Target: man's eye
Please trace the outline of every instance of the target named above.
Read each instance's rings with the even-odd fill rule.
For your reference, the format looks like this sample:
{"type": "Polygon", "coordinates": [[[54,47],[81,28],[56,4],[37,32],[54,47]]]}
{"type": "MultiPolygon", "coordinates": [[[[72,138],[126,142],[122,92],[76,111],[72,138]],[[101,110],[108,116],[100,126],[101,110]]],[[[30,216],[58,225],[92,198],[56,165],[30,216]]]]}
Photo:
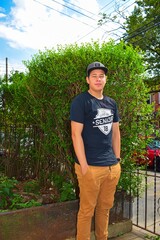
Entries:
{"type": "Polygon", "coordinates": [[[103,79],[104,77],[104,75],[96,76],[98,75],[92,75],[92,78],[97,79],[103,79]]]}

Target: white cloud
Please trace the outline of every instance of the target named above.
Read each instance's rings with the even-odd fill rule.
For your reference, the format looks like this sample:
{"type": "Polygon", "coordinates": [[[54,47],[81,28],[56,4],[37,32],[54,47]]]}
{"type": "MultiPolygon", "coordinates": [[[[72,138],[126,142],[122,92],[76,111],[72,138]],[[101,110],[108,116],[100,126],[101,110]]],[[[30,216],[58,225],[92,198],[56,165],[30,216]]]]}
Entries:
{"type": "Polygon", "coordinates": [[[2,13],[0,13],[0,18],[2,18],[6,17],[6,15],[2,13]]]}
{"type": "MultiPolygon", "coordinates": [[[[97,22],[71,11],[63,6],[66,3],[63,1],[57,0],[58,4],[54,1],[50,0],[14,0],[15,6],[11,8],[10,17],[10,22],[2,22],[0,29],[0,37],[5,38],[10,46],[10,47],[15,48],[30,48],[35,50],[42,49],[45,47],[49,48],[53,47],[58,44],[73,43],[79,38],[86,34],[90,31],[97,27],[97,22]],[[72,18],[63,15],[66,14],[71,16],[72,18]],[[44,5],[48,6],[50,7],[45,7],[44,5]],[[61,11],[65,14],[61,14],[61,11]]],[[[79,0],[75,2],[78,6],[89,11],[91,10],[95,15],[90,15],[98,20],[96,17],[99,11],[99,6],[96,0],[92,0],[92,4],[90,0],[79,0]]],[[[97,39],[102,37],[104,31],[100,28],[96,31],[95,31],[87,37],[85,39],[86,41],[96,37],[97,39]]],[[[88,15],[90,14],[86,12],[86,15],[90,16],[88,15]]]]}
{"type": "MultiPolygon", "coordinates": [[[[35,53],[39,50],[43,50],[45,48],[50,48],[55,47],[60,44],[64,45],[65,44],[77,42],[78,43],[91,41],[91,39],[103,41],[107,41],[109,38],[114,37],[113,32],[116,39],[120,33],[119,31],[115,30],[118,26],[111,22],[107,23],[99,28],[97,24],[101,16],[98,15],[102,8],[105,13],[112,12],[116,13],[114,8],[115,4],[110,4],[111,0],[33,0],[13,0],[14,4],[7,15],[4,9],[0,7],[0,38],[4,40],[8,44],[6,54],[10,54],[9,59],[9,71],[13,70],[13,69],[21,71],[24,67],[16,53],[20,53],[21,57],[23,60],[30,55],[35,53]],[[79,15],[76,11],[84,13],[79,15]],[[71,8],[77,10],[72,12],[71,8]],[[12,52],[14,52],[13,47],[15,51],[14,57],[12,52]],[[10,47],[13,51],[9,52],[10,47]],[[68,6],[68,8],[64,6],[68,6]]],[[[5,72],[3,63],[0,63],[0,74],[5,72]]],[[[122,1],[124,7],[128,6],[122,1]]]]}

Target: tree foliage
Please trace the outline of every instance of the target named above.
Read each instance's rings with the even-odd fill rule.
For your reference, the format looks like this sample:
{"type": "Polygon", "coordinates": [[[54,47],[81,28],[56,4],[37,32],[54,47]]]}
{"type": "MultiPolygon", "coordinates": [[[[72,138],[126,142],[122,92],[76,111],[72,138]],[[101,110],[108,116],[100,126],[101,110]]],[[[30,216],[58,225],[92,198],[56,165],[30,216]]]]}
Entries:
{"type": "MultiPolygon", "coordinates": [[[[159,0],[135,0],[135,6],[133,12],[129,13],[129,17],[127,10],[123,11],[120,6],[117,6],[114,13],[108,15],[105,13],[101,13],[101,18],[97,23],[102,26],[106,23],[116,23],[117,28],[114,32],[112,29],[111,33],[118,39],[123,39],[125,43],[131,44],[135,48],[140,48],[144,53],[144,61],[145,65],[146,75],[145,83],[152,88],[150,90],[159,90],[160,80],[160,30],[159,32],[160,26],[160,4],[159,0]],[[125,33],[121,36],[117,36],[117,31],[121,29],[125,33]]],[[[107,29],[106,32],[107,34],[107,29]]]]}
{"type": "Polygon", "coordinates": [[[131,15],[127,18],[127,20],[125,24],[126,33],[124,34],[124,38],[127,42],[132,44],[135,47],[140,47],[145,53],[146,68],[148,73],[148,77],[147,81],[149,85],[155,85],[153,86],[160,84],[160,29],[160,2],[157,0],[137,0],[136,2],[137,4],[134,9],[134,10],[131,15]]]}
{"type": "MultiPolygon", "coordinates": [[[[105,90],[105,94],[115,99],[118,105],[121,121],[122,148],[123,168],[131,172],[135,165],[132,159],[133,153],[138,148],[145,146],[141,144],[145,141],[138,136],[142,135],[146,135],[150,134],[150,122],[149,117],[152,111],[151,106],[147,104],[148,94],[148,90],[144,83],[143,79],[144,69],[142,55],[136,49],[123,43],[116,44],[113,41],[106,43],[93,42],[79,45],[75,44],[72,45],[60,46],[56,49],[41,51],[33,57],[31,61],[25,62],[28,72],[24,74],[16,73],[10,77],[10,85],[3,84],[0,90],[4,92],[5,104],[5,112],[2,108],[5,118],[6,123],[13,124],[23,123],[26,125],[23,137],[21,128],[13,135],[16,140],[16,145],[10,150],[14,150],[14,154],[10,154],[10,164],[15,163],[15,169],[20,176],[32,174],[44,184],[46,184],[48,180],[52,181],[53,173],[61,172],[66,180],[75,184],[75,178],[73,169],[74,153],[71,140],[70,127],[70,105],[74,96],[88,89],[85,79],[87,66],[90,62],[97,61],[103,62],[109,69],[108,78],[105,90]],[[30,139],[30,144],[29,146],[31,151],[26,160],[22,159],[26,151],[15,153],[15,149],[19,149],[24,141],[26,148],[30,139]],[[36,128],[31,137],[30,134],[31,129],[29,126],[36,128]]],[[[131,187],[124,185],[126,178],[124,175],[120,184],[122,188],[126,189],[131,187]]],[[[4,130],[6,134],[6,124],[4,130]]]]}

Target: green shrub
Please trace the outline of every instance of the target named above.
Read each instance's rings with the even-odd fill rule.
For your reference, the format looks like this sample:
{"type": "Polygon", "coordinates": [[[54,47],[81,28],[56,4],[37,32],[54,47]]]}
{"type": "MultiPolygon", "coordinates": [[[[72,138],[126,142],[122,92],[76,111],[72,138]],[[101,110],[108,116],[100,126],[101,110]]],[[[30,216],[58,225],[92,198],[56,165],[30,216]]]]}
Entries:
{"type": "Polygon", "coordinates": [[[10,179],[7,177],[2,175],[2,177],[0,174],[0,209],[6,209],[10,207],[11,206],[12,206],[15,196],[14,192],[12,191],[16,188],[16,184],[19,182],[13,178],[11,179],[10,179]]]}
{"type": "Polygon", "coordinates": [[[0,211],[9,210],[13,210],[30,207],[36,206],[40,206],[42,204],[34,200],[33,199],[25,202],[23,197],[19,194],[14,191],[18,188],[17,187],[18,181],[14,178],[10,179],[7,177],[3,175],[0,175],[0,211]]]}
{"type": "MultiPolygon", "coordinates": [[[[79,93],[88,89],[85,79],[86,73],[86,67],[90,62],[97,61],[103,62],[109,68],[107,83],[103,93],[116,100],[118,107],[121,121],[120,125],[122,144],[122,168],[123,166],[122,178],[118,186],[127,191],[131,188],[131,193],[135,194],[138,186],[139,189],[141,180],[134,173],[132,176],[132,181],[129,181],[130,176],[136,168],[132,163],[132,155],[134,151],[144,149],[144,144],[139,139],[140,135],[147,136],[152,133],[153,123],[149,116],[153,111],[152,106],[146,103],[149,97],[149,89],[144,85],[145,75],[145,66],[143,62],[143,54],[139,49],[135,49],[131,46],[127,45],[123,42],[117,44],[113,41],[100,43],[98,41],[79,45],[78,44],[59,46],[55,49],[40,51],[30,61],[24,62],[28,70],[26,74],[19,73],[15,73],[10,77],[8,85],[4,84],[1,88],[5,98],[5,117],[8,124],[22,123],[32,127],[35,131],[34,137],[34,141],[31,141],[31,146],[26,146],[27,142],[24,144],[28,151],[22,151],[21,154],[25,152],[26,159],[17,161],[15,154],[15,144],[17,148],[17,157],[19,153],[20,144],[8,141],[10,150],[14,152],[12,158],[8,159],[8,165],[2,169],[7,169],[7,175],[11,177],[11,174],[17,178],[23,173],[27,176],[31,174],[37,178],[41,185],[45,186],[50,178],[52,172],[56,172],[60,177],[55,178],[55,184],[64,194],[62,199],[67,199],[69,188],[72,197],[72,186],[70,187],[71,182],[75,189],[77,183],[74,171],[74,161],[75,155],[72,145],[70,127],[70,105],[73,98],[79,93]],[[65,188],[63,182],[69,183],[65,188]],[[129,172],[129,175],[124,175],[125,172],[129,172]],[[13,169],[17,170],[13,174],[13,169]]],[[[13,141],[18,136],[13,131],[13,141]]],[[[27,128],[27,133],[30,133],[30,128],[27,128]]],[[[4,113],[0,111],[0,117],[4,113]]],[[[5,132],[7,132],[6,124],[5,126],[5,132]]]]}
{"type": "Polygon", "coordinates": [[[68,201],[71,200],[75,200],[76,198],[75,190],[73,184],[71,183],[63,182],[62,188],[60,190],[60,202],[68,201]]]}
{"type": "Polygon", "coordinates": [[[39,182],[36,180],[31,180],[27,182],[26,182],[23,187],[24,191],[28,193],[32,193],[39,194],[40,188],[39,182]]]}
{"type": "Polygon", "coordinates": [[[59,193],[59,197],[58,201],[62,202],[64,201],[68,201],[76,199],[75,188],[74,184],[70,182],[69,181],[68,179],[66,183],[65,177],[59,174],[54,173],[53,175],[52,173],[52,185],[54,185],[57,189],[57,190],[59,193]]]}

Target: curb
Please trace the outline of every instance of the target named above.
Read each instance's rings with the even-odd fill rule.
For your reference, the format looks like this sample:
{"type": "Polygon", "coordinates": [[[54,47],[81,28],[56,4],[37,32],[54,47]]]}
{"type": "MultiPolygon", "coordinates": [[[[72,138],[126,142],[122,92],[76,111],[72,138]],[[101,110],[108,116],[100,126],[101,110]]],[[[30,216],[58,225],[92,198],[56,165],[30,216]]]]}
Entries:
{"type": "Polygon", "coordinates": [[[113,224],[115,223],[110,224],[109,227],[108,231],[109,233],[109,238],[117,237],[122,235],[124,234],[132,231],[132,221],[130,220],[124,220],[124,221],[117,223],[113,224]]]}
{"type": "MultiPolygon", "coordinates": [[[[114,223],[110,224],[108,228],[109,238],[111,238],[120,236],[124,234],[132,231],[132,221],[130,220],[125,220],[123,221],[118,223],[114,223]]],[[[92,232],[91,235],[91,240],[95,240],[94,232],[92,232]]],[[[75,238],[68,238],[65,240],[75,240],[75,238]]]]}

